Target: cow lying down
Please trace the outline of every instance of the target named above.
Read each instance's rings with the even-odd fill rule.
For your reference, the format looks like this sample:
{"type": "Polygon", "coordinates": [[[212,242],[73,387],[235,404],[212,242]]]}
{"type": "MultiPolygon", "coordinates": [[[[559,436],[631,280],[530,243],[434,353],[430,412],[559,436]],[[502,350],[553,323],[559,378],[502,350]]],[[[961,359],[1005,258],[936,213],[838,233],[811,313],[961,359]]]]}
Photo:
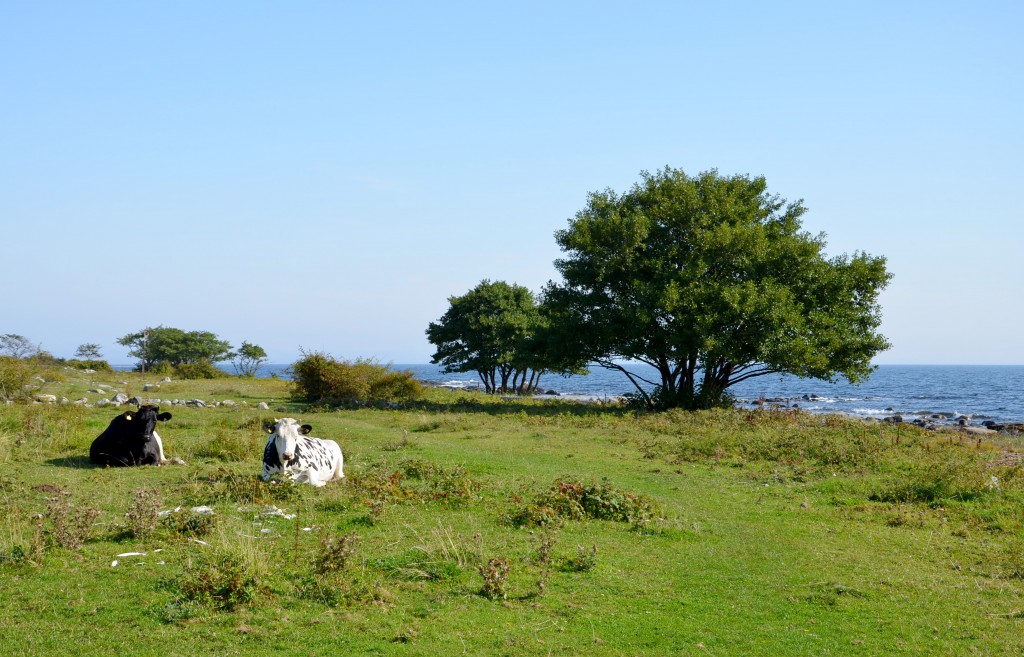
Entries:
{"type": "Polygon", "coordinates": [[[264,428],[270,434],[264,450],[262,479],[267,482],[275,473],[281,473],[300,483],[307,483],[320,488],[330,481],[343,479],[343,457],[341,449],[337,442],[307,436],[313,428],[309,425],[300,425],[298,421],[292,418],[284,418],[267,423],[264,428]]]}
{"type": "Polygon", "coordinates": [[[165,456],[161,439],[155,429],[157,421],[167,421],[172,417],[170,412],[159,413],[159,406],[143,405],[136,411],[129,410],[115,417],[107,428],[93,442],[90,449],[90,461],[95,464],[109,466],[165,465],[169,463],[185,464],[181,459],[168,460],[165,456]]]}

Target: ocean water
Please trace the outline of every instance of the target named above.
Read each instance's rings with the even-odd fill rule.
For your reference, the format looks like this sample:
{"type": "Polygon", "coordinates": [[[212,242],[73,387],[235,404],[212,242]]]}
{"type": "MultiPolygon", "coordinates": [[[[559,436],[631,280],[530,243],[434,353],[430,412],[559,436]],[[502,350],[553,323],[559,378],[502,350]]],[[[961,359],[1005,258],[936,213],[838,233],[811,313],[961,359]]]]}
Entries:
{"type": "MultiPolygon", "coordinates": [[[[753,406],[760,399],[784,406],[795,406],[816,413],[841,413],[878,418],[901,415],[906,422],[922,416],[941,415],[951,418],[964,415],[976,423],[988,419],[998,422],[1024,422],[1024,366],[880,365],[867,381],[857,385],[841,382],[833,384],[819,380],[777,375],[754,378],[729,388],[741,406],[753,406]]],[[[541,389],[561,394],[604,397],[621,395],[632,391],[632,386],[622,373],[594,366],[588,375],[564,377],[549,374],[541,378],[541,389]]],[[[412,371],[416,378],[427,384],[464,388],[479,387],[479,379],[472,373],[443,373],[439,366],[424,364],[393,364],[394,369],[412,371]]],[[[257,375],[287,377],[287,365],[264,365],[257,375]]],[[[630,369],[653,380],[654,369],[643,365],[631,365],[630,369]]]]}

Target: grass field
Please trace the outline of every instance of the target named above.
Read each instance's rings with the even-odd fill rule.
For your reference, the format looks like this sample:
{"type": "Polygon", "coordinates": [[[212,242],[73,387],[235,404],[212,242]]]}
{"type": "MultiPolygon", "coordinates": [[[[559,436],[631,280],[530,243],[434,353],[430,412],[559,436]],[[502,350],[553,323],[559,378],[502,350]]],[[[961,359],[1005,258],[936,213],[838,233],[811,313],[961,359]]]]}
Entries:
{"type": "MultiPolygon", "coordinates": [[[[985,439],[782,411],[637,414],[615,407],[513,400],[432,389],[424,401],[400,410],[312,411],[292,401],[285,381],[230,378],[164,383],[160,398],[233,400],[235,407],[169,408],[174,418],[158,427],[169,455],[183,458],[188,465],[104,470],[88,464],[88,446],[120,409],[54,405],[0,405],[0,626],[4,655],[178,655],[213,654],[336,655],[1018,655],[1024,652],[1024,495],[1015,437],[985,439]],[[264,420],[289,416],[314,426],[313,435],[339,441],[346,456],[346,479],[321,489],[260,480],[264,420]]],[[[43,385],[43,391],[76,399],[100,382],[131,393],[143,389],[138,374],[65,375],[65,381],[43,385]]]]}

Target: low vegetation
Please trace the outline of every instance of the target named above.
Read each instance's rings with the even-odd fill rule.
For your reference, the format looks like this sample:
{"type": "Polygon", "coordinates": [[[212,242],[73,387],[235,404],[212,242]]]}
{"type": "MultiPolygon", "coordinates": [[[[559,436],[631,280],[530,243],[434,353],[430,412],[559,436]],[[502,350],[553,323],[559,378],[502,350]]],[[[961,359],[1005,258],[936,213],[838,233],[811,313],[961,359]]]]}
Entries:
{"type": "MultiPolygon", "coordinates": [[[[522,400],[433,389],[395,405],[335,406],[296,399],[289,381],[239,377],[162,384],[174,398],[234,399],[234,407],[172,409],[175,417],[160,428],[167,452],[188,465],[103,470],[87,463],[88,446],[116,413],[112,409],[20,403],[0,405],[0,618],[7,654],[46,655],[65,651],[71,639],[78,655],[175,655],[201,652],[259,654],[724,655],[728,654],[1015,655],[1024,650],[1024,481],[1017,439],[942,433],[783,410],[649,413],[616,407],[522,400]],[[346,479],[321,489],[259,479],[264,420],[284,416],[306,418],[315,411],[316,436],[337,440],[346,454],[346,479]]],[[[61,371],[38,390],[74,399],[99,383],[141,391],[141,373],[61,371]]]]}

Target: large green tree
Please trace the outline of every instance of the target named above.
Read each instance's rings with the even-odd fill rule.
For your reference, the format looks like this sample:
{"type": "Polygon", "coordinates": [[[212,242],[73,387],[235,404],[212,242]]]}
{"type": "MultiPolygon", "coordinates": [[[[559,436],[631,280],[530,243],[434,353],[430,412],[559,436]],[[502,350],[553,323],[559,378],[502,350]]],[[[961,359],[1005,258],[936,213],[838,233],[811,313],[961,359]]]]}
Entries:
{"type": "Polygon", "coordinates": [[[535,388],[544,372],[567,369],[562,361],[549,355],[543,332],[546,321],[532,293],[525,287],[500,281],[485,280],[464,295],[449,297],[450,307],[438,321],[430,323],[426,332],[428,339],[437,349],[430,362],[442,365],[445,372],[476,372],[487,391],[492,393],[535,388]]]}
{"type": "Polygon", "coordinates": [[[159,326],[155,328],[149,328],[124,336],[116,341],[120,344],[129,347],[129,356],[139,359],[140,365],[148,369],[165,363],[171,366],[211,364],[231,359],[234,355],[228,342],[220,339],[213,333],[206,331],[185,331],[175,328],[159,326]]]}
{"type": "Polygon", "coordinates": [[[622,371],[636,387],[638,396],[650,407],[703,408],[728,402],[728,387],[753,377],[779,373],[833,380],[841,376],[855,383],[872,372],[871,357],[890,346],[877,331],[880,321],[879,294],[889,280],[884,258],[863,253],[826,257],[824,234],[814,235],[800,229],[805,207],[768,194],[764,177],[722,176],[715,169],[693,176],[669,167],[655,173],[642,172],[640,181],[622,195],[610,190],[590,194],[587,205],[555,237],[566,255],[554,263],[564,280],[547,286],[546,299],[557,314],[563,349],[572,350],[605,367],[622,371]],[[643,380],[627,368],[630,361],[647,363],[658,370],[657,381],[643,380]]]}

